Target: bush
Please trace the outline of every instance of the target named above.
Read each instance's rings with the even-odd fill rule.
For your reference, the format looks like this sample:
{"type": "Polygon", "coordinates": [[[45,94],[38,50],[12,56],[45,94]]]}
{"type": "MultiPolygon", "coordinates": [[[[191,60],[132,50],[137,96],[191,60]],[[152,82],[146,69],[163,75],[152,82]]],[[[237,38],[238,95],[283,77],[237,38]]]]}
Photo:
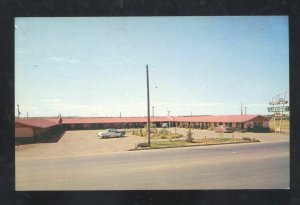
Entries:
{"type": "Polygon", "coordinates": [[[247,137],[242,137],[242,140],[247,141],[251,141],[251,138],[247,137]]]}
{"type": "Polygon", "coordinates": [[[213,131],[214,129],[214,127],[210,127],[206,130],[213,131]]]}
{"type": "Polygon", "coordinates": [[[271,132],[270,128],[259,127],[256,127],[252,128],[248,128],[247,131],[250,132],[264,133],[271,132]]]}
{"type": "Polygon", "coordinates": [[[144,142],[146,143],[140,143],[136,146],[139,147],[148,147],[148,143],[144,142]]]}
{"type": "Polygon", "coordinates": [[[139,133],[140,131],[139,136],[143,136],[142,128],[141,130],[140,128],[139,133]]]}
{"type": "MultiPolygon", "coordinates": [[[[150,133],[157,133],[156,125],[152,123],[150,123],[150,133]]],[[[147,134],[148,131],[148,126],[147,128],[148,123],[147,122],[144,126],[144,129],[147,134]]]]}
{"type": "Polygon", "coordinates": [[[187,142],[193,142],[194,138],[192,136],[193,133],[192,132],[190,127],[187,133],[186,143],[187,142]]]}

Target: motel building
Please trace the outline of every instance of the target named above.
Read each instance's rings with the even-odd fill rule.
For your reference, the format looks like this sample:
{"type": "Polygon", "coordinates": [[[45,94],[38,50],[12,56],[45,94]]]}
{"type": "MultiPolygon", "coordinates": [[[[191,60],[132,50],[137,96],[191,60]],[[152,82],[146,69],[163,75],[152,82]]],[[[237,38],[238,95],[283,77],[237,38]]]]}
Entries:
{"type": "Polygon", "coordinates": [[[51,139],[52,138],[57,137],[57,135],[62,133],[63,130],[61,125],[60,120],[52,121],[46,119],[36,118],[16,118],[15,123],[15,140],[16,144],[40,142],[51,139]]]}
{"type": "MultiPolygon", "coordinates": [[[[15,135],[16,143],[27,143],[42,142],[58,136],[60,134],[65,130],[92,130],[114,128],[124,129],[129,128],[143,128],[147,122],[147,117],[73,117],[71,118],[16,118],[15,123],[15,135]]],[[[170,123],[171,127],[188,128],[203,129],[214,128],[222,125],[228,127],[232,128],[235,130],[258,131],[269,130],[269,119],[260,115],[220,115],[216,116],[210,115],[208,116],[170,117],[151,117],[150,121],[158,127],[161,127],[163,123],[170,123]]]]}

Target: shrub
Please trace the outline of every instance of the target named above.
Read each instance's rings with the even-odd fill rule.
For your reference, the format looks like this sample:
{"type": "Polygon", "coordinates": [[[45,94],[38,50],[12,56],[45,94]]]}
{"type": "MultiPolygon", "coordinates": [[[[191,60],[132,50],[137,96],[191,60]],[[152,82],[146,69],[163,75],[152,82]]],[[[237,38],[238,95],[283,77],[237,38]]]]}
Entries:
{"type": "Polygon", "coordinates": [[[139,135],[142,136],[143,136],[143,134],[142,129],[138,130],[140,131],[139,135]]]}
{"type": "Polygon", "coordinates": [[[251,138],[247,137],[242,137],[242,140],[247,141],[251,141],[251,138]]]}
{"type": "Polygon", "coordinates": [[[214,127],[210,127],[206,130],[213,131],[214,129],[214,127]]]}
{"type": "Polygon", "coordinates": [[[193,142],[194,138],[192,136],[193,133],[192,132],[190,127],[187,133],[186,143],[187,142],[193,142]]]}
{"type": "Polygon", "coordinates": [[[247,131],[250,132],[262,133],[266,133],[271,132],[271,129],[269,128],[259,127],[256,127],[252,128],[248,128],[247,131]]]}
{"type": "Polygon", "coordinates": [[[148,143],[144,142],[146,143],[140,143],[136,146],[139,147],[148,147],[148,143]]]}

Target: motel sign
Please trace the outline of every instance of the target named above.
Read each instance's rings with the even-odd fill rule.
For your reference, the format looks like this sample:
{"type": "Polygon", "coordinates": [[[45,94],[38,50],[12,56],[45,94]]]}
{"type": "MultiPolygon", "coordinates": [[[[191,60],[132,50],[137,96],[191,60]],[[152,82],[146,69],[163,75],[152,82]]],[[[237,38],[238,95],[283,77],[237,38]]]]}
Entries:
{"type": "Polygon", "coordinates": [[[286,107],[270,107],[266,108],[268,109],[268,112],[276,112],[274,113],[279,112],[286,112],[290,111],[289,106],[284,106],[286,107]]]}

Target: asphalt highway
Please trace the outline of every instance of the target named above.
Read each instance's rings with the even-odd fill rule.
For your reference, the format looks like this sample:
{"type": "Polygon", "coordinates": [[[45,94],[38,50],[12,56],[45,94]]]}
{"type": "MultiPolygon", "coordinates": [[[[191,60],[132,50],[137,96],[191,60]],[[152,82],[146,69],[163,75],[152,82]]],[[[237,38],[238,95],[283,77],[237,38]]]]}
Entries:
{"type": "Polygon", "coordinates": [[[274,142],[243,144],[207,146],[203,147],[178,148],[154,150],[134,151],[77,156],[37,158],[33,159],[27,158],[16,158],[16,190],[134,190],[174,190],[241,189],[289,189],[289,172],[290,168],[289,153],[289,142],[285,141],[283,142],[274,142]]]}

